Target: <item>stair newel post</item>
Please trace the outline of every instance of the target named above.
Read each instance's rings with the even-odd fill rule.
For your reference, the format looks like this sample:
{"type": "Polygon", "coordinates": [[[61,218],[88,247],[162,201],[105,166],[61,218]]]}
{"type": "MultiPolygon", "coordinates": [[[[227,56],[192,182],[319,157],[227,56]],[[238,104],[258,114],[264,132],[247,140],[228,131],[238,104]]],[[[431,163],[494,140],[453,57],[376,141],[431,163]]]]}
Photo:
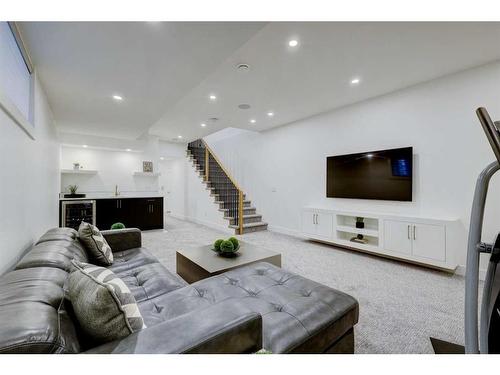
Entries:
{"type": "Polygon", "coordinates": [[[209,152],[208,148],[205,147],[205,181],[209,182],[209,152]]]}
{"type": "Polygon", "coordinates": [[[238,190],[238,213],[239,233],[240,235],[243,234],[243,192],[242,190],[238,190]]]}

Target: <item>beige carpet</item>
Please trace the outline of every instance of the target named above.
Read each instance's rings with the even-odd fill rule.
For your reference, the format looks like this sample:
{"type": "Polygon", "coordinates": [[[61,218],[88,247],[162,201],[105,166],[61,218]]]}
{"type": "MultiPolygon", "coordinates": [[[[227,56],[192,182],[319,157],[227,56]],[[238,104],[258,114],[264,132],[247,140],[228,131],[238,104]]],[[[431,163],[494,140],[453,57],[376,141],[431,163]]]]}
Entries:
{"type": "MultiPolygon", "coordinates": [[[[462,277],[365,254],[345,250],[268,231],[241,235],[244,241],[271,249],[282,253],[282,267],[286,269],[354,296],[360,302],[360,317],[355,329],[356,353],[433,353],[429,336],[463,345],[464,337],[463,321],[464,299],[464,281],[462,277]]],[[[169,217],[166,221],[166,230],[143,232],[143,245],[152,251],[168,269],[175,273],[175,251],[180,248],[208,244],[219,238],[227,235],[207,227],[175,219],[169,217]]]]}

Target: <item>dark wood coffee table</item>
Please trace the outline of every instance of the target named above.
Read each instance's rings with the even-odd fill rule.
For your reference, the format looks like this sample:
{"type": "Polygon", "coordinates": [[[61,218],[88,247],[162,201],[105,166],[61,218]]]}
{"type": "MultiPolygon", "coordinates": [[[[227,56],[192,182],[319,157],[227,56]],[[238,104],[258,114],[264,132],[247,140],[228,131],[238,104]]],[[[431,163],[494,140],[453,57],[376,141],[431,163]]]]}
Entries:
{"type": "Polygon", "coordinates": [[[178,250],[176,254],[176,272],[185,280],[189,283],[193,283],[200,280],[240,267],[253,263],[263,261],[281,267],[281,254],[261,247],[256,246],[240,241],[240,249],[237,256],[232,258],[227,258],[217,255],[212,249],[212,245],[191,248],[184,250],[178,250]]]}

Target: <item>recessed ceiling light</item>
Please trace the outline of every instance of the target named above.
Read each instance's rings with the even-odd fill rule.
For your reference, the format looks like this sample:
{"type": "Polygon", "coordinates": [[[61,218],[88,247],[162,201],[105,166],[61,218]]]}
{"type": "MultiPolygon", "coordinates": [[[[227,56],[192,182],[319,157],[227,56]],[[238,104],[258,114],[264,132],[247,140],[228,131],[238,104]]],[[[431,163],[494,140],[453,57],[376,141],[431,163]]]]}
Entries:
{"type": "Polygon", "coordinates": [[[251,123],[256,123],[256,120],[255,119],[251,119],[250,122],[251,123]]]}
{"type": "Polygon", "coordinates": [[[125,150],[128,152],[132,151],[132,150],[128,148],[128,149],[125,150]]]}
{"type": "Polygon", "coordinates": [[[244,104],[240,104],[239,103],[238,108],[241,109],[245,110],[250,108],[251,106],[249,104],[243,103],[244,104]]]}
{"type": "Polygon", "coordinates": [[[160,157],[160,160],[164,160],[164,157],[160,157]]]}
{"type": "Polygon", "coordinates": [[[81,146],[84,148],[87,148],[89,146],[85,144],[81,146]]]}
{"type": "Polygon", "coordinates": [[[355,78],[354,78],[350,81],[351,85],[356,85],[360,83],[361,81],[362,80],[358,77],[357,77],[355,78]]]}
{"type": "Polygon", "coordinates": [[[289,41],[288,44],[291,47],[295,47],[299,45],[297,44],[299,44],[297,40],[293,39],[289,41]]]}
{"type": "Polygon", "coordinates": [[[206,127],[206,124],[205,123],[201,123],[201,127],[206,127]]]}
{"type": "Polygon", "coordinates": [[[215,101],[217,98],[217,96],[213,94],[210,94],[209,97],[210,100],[215,101]]]}
{"type": "Polygon", "coordinates": [[[119,95],[113,95],[112,98],[117,101],[122,101],[123,99],[123,97],[119,95]]]}
{"type": "Polygon", "coordinates": [[[240,71],[248,71],[250,68],[251,67],[247,64],[245,63],[241,63],[237,65],[237,69],[240,71]]]}
{"type": "Polygon", "coordinates": [[[274,116],[274,112],[271,111],[267,113],[267,116],[272,117],[274,116]]]}
{"type": "Polygon", "coordinates": [[[182,139],[183,138],[182,135],[178,135],[177,137],[178,139],[182,139]]]}

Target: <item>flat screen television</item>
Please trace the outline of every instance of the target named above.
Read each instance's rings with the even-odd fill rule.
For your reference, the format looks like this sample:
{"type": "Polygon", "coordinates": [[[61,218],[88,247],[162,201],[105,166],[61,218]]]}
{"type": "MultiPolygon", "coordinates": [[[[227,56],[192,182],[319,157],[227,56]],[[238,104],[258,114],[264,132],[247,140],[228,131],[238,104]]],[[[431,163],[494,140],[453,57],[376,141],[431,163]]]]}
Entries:
{"type": "Polygon", "coordinates": [[[327,157],[327,197],[334,198],[346,198],[407,201],[412,201],[412,162],[413,156],[412,147],[401,148],[327,157]]]}

